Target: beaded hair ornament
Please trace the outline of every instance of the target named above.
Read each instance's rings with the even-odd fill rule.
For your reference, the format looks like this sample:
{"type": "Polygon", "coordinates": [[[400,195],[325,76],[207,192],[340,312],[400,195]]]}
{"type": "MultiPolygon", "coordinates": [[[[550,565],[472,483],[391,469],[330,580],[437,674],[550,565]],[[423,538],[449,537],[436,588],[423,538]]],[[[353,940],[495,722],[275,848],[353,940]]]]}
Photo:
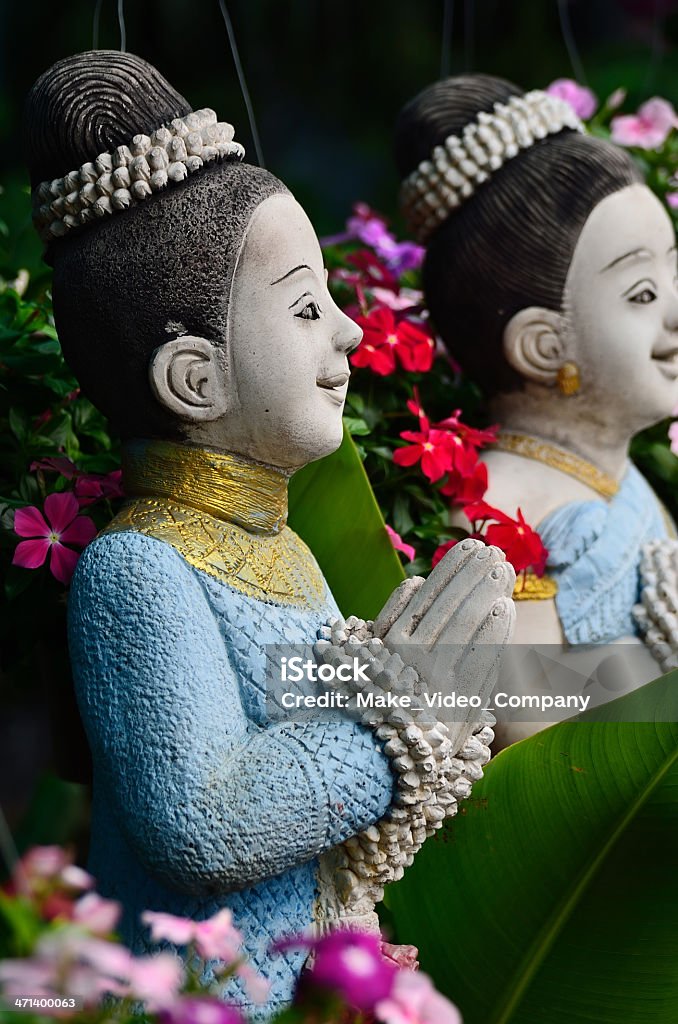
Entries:
{"type": "Polygon", "coordinates": [[[139,203],[154,193],[181,181],[208,163],[230,159],[243,160],[245,149],[233,139],[234,129],[230,124],[218,121],[215,111],[205,108],[174,119],[148,136],[141,134],[134,136],[129,145],[118,146],[112,153],[106,152],[61,178],[43,182],[33,190],[33,220],[42,240],[48,242],[88,223],[139,203]]]}
{"type": "Polygon", "coordinates": [[[401,204],[411,232],[419,242],[426,243],[435,229],[494,172],[519,153],[550,134],[555,134],[566,128],[582,133],[585,127],[567,102],[537,89],[519,97],[512,97],[505,103],[495,103],[492,112],[480,112],[475,120],[466,125],[459,136],[450,134],[403,182],[401,188],[401,204]]]}

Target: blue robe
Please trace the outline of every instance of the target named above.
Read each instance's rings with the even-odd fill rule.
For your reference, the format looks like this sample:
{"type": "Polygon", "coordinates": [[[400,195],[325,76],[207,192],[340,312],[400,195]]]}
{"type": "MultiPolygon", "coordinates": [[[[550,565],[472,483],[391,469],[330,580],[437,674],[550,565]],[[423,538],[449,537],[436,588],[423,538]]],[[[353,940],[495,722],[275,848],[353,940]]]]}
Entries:
{"type": "MultiPolygon", "coordinates": [[[[252,598],[189,564],[171,545],[141,533],[126,531],[103,534],[82,553],[73,581],[69,604],[70,651],[77,696],[93,756],[94,772],[92,839],[89,866],[102,893],[123,903],[122,939],[137,953],[154,949],[138,915],[147,908],[202,920],[228,906],[245,937],[245,954],[272,985],[268,1013],[288,1002],[306,955],[296,950],[273,956],[268,948],[275,939],[307,929],[314,919],[319,854],[382,818],[393,798],[394,776],[372,730],[348,721],[270,723],[265,709],[264,686],[267,644],[314,642],[319,627],[338,613],[330,592],[300,608],[252,598]]],[[[238,982],[231,982],[224,996],[245,1005],[248,999],[238,982]]]]}

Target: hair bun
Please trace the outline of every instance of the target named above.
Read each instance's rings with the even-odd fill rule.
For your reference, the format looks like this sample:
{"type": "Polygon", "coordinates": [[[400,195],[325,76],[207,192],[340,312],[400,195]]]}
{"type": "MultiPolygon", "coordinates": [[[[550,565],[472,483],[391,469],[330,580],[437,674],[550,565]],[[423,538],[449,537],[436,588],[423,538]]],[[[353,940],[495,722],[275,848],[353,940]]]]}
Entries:
{"type": "Polygon", "coordinates": [[[435,147],[441,145],[448,136],[462,133],[464,127],[482,112],[492,113],[495,103],[506,103],[510,98],[524,96],[524,90],[503,79],[483,74],[470,74],[442,79],[427,87],[404,106],[397,118],[395,132],[395,159],[401,178],[407,177],[423,161],[429,159],[435,147]]]}
{"type": "Polygon", "coordinates": [[[152,65],[136,55],[108,50],[96,50],[70,56],[53,65],[34,84],[27,96],[24,114],[24,148],[33,188],[43,181],[62,177],[88,161],[94,161],[99,154],[129,142],[133,136],[142,133],[147,135],[171,119],[186,116],[193,109],[152,65]]]}

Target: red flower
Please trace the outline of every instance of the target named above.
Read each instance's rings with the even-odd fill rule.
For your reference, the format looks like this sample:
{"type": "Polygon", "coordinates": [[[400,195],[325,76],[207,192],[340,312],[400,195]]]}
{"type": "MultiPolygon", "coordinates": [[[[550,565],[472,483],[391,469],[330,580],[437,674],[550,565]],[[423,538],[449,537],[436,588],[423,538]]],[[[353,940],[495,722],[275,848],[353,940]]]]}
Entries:
{"type": "Polygon", "coordinates": [[[538,576],[542,576],[545,570],[548,553],[539,536],[526,522],[521,510],[517,509],[517,518],[513,519],[504,513],[482,501],[464,507],[464,513],[474,526],[493,520],[486,528],[483,538],[487,543],[500,547],[517,572],[532,567],[538,576]]]}
{"type": "Polygon", "coordinates": [[[50,569],[55,578],[65,585],[69,583],[80,555],[65,544],[83,548],[96,536],[97,528],[90,518],[78,515],[79,509],[78,501],[72,493],[50,494],[44,502],[44,515],[35,507],[31,506],[16,510],[14,530],[21,537],[30,538],[20,542],[15,550],[12,564],[33,570],[43,565],[50,553],[50,569]]]}
{"type": "Polygon", "coordinates": [[[398,361],[405,370],[411,372],[427,372],[432,367],[435,351],[435,343],[429,332],[405,318],[396,321],[393,310],[383,306],[375,309],[366,316],[357,317],[357,321],[363,329],[364,337],[357,351],[351,357],[352,364],[356,366],[367,366],[380,375],[388,375],[394,372],[398,361]]]}
{"type": "Polygon", "coordinates": [[[400,435],[402,439],[413,442],[410,446],[395,449],[392,460],[399,466],[411,466],[421,461],[421,470],[432,483],[439,479],[447,472],[453,468],[453,458],[450,442],[450,437],[448,432],[430,428],[424,419],[421,431],[403,431],[400,435]]]}
{"type": "Polygon", "coordinates": [[[480,501],[488,489],[488,475],[486,463],[477,462],[467,476],[454,469],[449,475],[447,482],[440,489],[440,493],[451,498],[453,503],[463,505],[474,504],[480,501]]]}
{"type": "Polygon", "coordinates": [[[362,249],[350,253],[346,258],[346,262],[359,271],[358,280],[360,281],[362,274],[362,283],[369,288],[375,286],[385,288],[397,294],[400,289],[399,282],[393,273],[368,249],[362,249]]]}

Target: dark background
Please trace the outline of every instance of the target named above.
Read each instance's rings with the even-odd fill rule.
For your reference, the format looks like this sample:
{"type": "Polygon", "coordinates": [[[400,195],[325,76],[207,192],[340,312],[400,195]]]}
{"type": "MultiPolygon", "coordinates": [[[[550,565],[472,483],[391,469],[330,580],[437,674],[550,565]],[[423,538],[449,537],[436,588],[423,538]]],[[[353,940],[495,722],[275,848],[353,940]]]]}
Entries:
{"type": "MultiPolygon", "coordinates": [[[[440,75],[445,0],[229,0],[228,4],[255,109],[267,166],[293,189],[321,233],[337,229],[353,201],[361,197],[386,212],[394,212],[397,183],[390,156],[393,122],[402,103],[440,75]]],[[[153,62],[194,107],[213,106],[221,119],[230,120],[253,162],[254,150],[218,0],[125,0],[126,48],[153,62]]],[[[678,1],[670,0],[561,0],[588,82],[602,98],[621,84],[628,88],[630,105],[656,93],[678,102],[678,1]]],[[[563,35],[558,0],[448,0],[452,29],[447,58],[451,74],[470,69],[505,75],[526,88],[542,87],[558,76],[576,77],[563,35]]],[[[0,181],[9,182],[20,168],[20,123],[22,99],[36,77],[58,58],[92,47],[94,0],[72,0],[58,5],[51,0],[0,0],[0,181]]],[[[99,47],[119,47],[118,0],[101,0],[99,47]]]]}

